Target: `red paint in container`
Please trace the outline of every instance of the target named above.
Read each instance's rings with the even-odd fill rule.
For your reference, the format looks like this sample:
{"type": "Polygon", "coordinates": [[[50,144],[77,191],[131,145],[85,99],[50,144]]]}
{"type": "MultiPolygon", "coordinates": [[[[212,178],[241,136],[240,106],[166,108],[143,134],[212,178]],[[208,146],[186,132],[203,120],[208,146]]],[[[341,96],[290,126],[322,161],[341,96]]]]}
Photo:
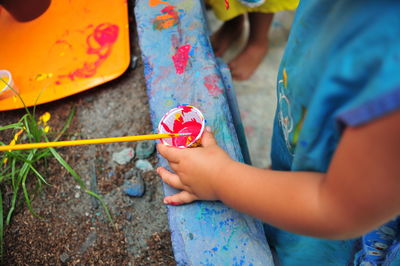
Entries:
{"type": "Polygon", "coordinates": [[[201,112],[196,108],[192,106],[187,105],[185,106],[180,106],[172,109],[165,114],[161,120],[158,127],[159,134],[178,133],[190,133],[189,135],[181,136],[173,138],[161,139],[161,141],[163,144],[180,148],[185,148],[190,146],[194,146],[198,141],[202,135],[204,131],[205,125],[205,120],[201,112]]]}

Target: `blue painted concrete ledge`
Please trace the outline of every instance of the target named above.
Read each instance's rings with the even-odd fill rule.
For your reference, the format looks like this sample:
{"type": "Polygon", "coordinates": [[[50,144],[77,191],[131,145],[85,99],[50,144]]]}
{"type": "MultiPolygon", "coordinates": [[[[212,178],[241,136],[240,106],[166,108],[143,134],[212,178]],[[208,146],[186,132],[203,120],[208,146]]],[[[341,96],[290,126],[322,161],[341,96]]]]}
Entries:
{"type": "MultiPolygon", "coordinates": [[[[136,0],[135,12],[139,39],[145,70],[145,75],[152,122],[155,132],[162,116],[173,107],[185,104],[193,105],[202,111],[206,119],[206,123],[212,127],[219,145],[235,160],[250,163],[242,126],[229,72],[226,66],[215,58],[208,36],[207,24],[201,0],[136,0]]],[[[255,219],[232,209],[219,202],[200,201],[183,206],[168,206],[168,215],[175,259],[178,265],[273,265],[271,253],[263,231],[262,223],[255,219]]],[[[177,191],[164,183],[164,191],[167,196],[177,191]]],[[[160,165],[167,167],[166,159],[160,157],[160,165]]]]}

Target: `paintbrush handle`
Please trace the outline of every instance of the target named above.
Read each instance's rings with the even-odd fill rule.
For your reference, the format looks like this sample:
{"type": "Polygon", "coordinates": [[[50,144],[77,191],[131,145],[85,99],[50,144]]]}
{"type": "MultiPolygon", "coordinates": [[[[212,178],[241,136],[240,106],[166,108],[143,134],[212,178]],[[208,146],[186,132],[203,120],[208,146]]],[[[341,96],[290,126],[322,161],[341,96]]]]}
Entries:
{"type": "Polygon", "coordinates": [[[111,143],[120,142],[127,142],[134,141],[151,140],[156,139],[169,138],[181,136],[186,134],[173,133],[169,134],[160,134],[140,135],[136,136],[114,137],[109,138],[89,139],[84,140],[62,141],[55,142],[33,143],[24,144],[10,145],[0,146],[0,151],[21,150],[26,149],[47,148],[51,147],[72,146],[95,144],[111,143]]]}

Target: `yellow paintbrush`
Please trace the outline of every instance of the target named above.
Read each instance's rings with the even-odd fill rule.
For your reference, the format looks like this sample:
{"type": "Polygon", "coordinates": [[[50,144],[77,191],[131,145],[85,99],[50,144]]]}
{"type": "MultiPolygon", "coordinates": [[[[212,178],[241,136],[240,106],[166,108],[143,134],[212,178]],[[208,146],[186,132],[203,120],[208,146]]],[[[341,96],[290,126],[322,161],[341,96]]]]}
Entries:
{"type": "Polygon", "coordinates": [[[191,133],[172,133],[168,134],[158,134],[142,135],[134,136],[116,137],[93,139],[66,141],[37,143],[21,144],[0,146],[0,151],[6,151],[17,150],[30,149],[45,148],[52,147],[71,146],[95,144],[122,142],[137,141],[158,139],[179,137],[180,136],[184,136],[191,135],[191,133]]]}

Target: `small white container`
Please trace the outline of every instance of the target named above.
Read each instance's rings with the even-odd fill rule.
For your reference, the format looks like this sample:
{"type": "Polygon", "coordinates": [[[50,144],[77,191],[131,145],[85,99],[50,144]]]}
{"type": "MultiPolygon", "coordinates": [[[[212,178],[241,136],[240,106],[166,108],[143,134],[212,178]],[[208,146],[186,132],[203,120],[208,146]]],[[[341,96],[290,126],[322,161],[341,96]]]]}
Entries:
{"type": "Polygon", "coordinates": [[[187,105],[183,106],[180,106],[172,109],[165,114],[161,120],[158,127],[159,134],[177,133],[192,134],[177,137],[161,139],[161,141],[163,144],[180,148],[194,147],[200,145],[200,139],[204,131],[205,125],[205,121],[204,117],[200,111],[196,108],[192,106],[187,105]]]}
{"type": "Polygon", "coordinates": [[[7,70],[0,70],[0,100],[3,99],[11,97],[17,94],[18,94],[19,91],[18,90],[14,84],[11,73],[7,70]]]}

